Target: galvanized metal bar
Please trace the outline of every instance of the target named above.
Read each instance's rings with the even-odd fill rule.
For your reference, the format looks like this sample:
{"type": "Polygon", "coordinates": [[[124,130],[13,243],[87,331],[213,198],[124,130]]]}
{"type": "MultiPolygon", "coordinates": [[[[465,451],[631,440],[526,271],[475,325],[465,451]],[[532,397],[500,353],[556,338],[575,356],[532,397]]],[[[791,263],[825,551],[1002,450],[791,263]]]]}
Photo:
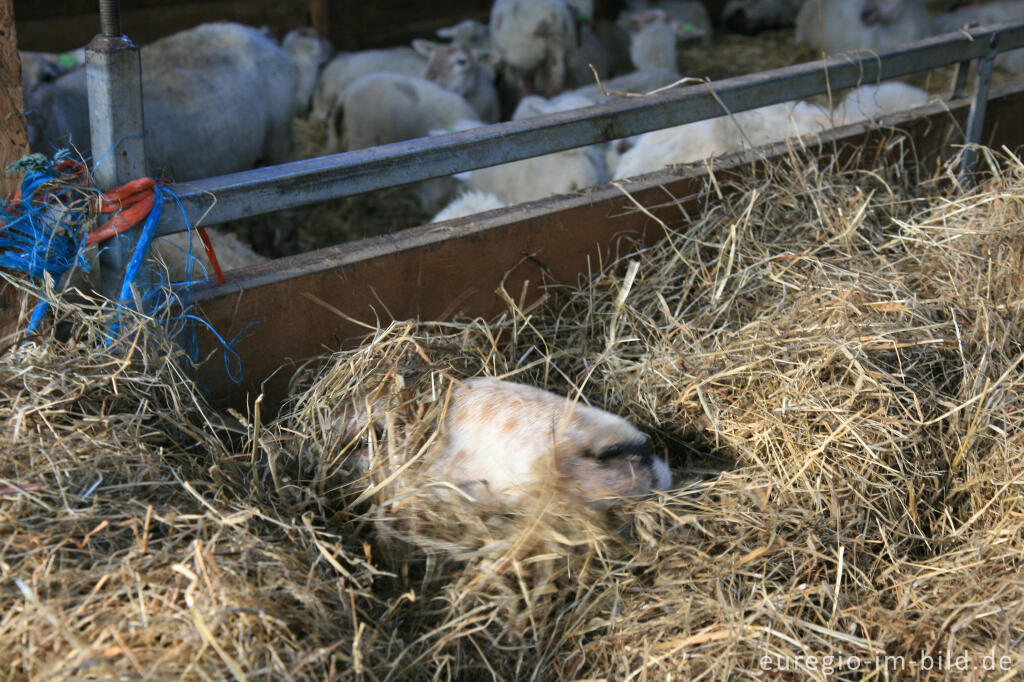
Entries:
{"type": "MultiPolygon", "coordinates": [[[[130,39],[120,33],[120,22],[116,1],[101,0],[102,32],[91,41],[86,50],[86,71],[90,124],[91,147],[95,156],[92,178],[101,189],[110,189],[147,174],[143,136],[144,127],[141,85],[141,63],[139,49],[130,39]]],[[[122,275],[135,241],[129,232],[106,241],[100,255],[101,290],[108,298],[116,298],[120,291],[122,275]]]]}
{"type": "Polygon", "coordinates": [[[983,129],[994,60],[997,53],[999,35],[992,35],[991,40],[989,54],[981,60],[977,70],[974,92],[965,131],[965,145],[967,145],[962,158],[959,179],[961,183],[967,182],[969,174],[974,173],[977,164],[978,152],[974,145],[980,144],[983,129]]]}
{"type": "MultiPolygon", "coordinates": [[[[430,138],[418,139],[174,185],[191,221],[205,214],[206,225],[356,194],[592,144],[819,94],[826,91],[826,79],[833,90],[880,81],[986,56],[992,48],[1001,51],[1024,47],[1024,25],[1008,24],[927,39],[881,54],[848,55],[669,91],[644,97],[620,98],[596,106],[529,119],[498,124],[430,138]],[[997,48],[989,47],[998,35],[997,48]]],[[[159,232],[164,234],[184,229],[179,211],[167,211],[159,232]]]]}

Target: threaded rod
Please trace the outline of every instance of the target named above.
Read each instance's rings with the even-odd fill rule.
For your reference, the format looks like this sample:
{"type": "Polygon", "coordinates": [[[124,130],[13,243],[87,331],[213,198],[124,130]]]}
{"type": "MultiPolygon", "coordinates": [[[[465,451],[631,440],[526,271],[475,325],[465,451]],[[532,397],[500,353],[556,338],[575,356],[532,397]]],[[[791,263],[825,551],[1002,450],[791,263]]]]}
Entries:
{"type": "Polygon", "coordinates": [[[109,38],[117,38],[122,35],[119,5],[119,0],[100,0],[99,5],[100,14],[101,32],[104,37],[109,38]]]}

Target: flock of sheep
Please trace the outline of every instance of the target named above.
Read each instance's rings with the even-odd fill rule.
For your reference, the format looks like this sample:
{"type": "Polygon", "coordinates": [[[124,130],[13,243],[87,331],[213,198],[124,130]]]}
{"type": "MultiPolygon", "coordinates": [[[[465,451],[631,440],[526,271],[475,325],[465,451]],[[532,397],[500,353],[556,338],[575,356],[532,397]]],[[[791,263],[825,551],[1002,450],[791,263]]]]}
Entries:
{"type": "MultiPolygon", "coordinates": [[[[416,40],[409,46],[335,54],[331,44],[310,29],[293,30],[279,43],[267,31],[231,23],[205,24],[142,47],[146,152],[151,171],[181,182],[294,159],[293,118],[304,117],[327,126],[325,154],[590,106],[606,98],[604,92],[647,92],[676,82],[683,76],[678,69],[676,46],[691,40],[709,43],[713,25],[702,2],[627,0],[618,21],[594,20],[592,0],[495,0],[488,25],[470,20],[438,32],[445,41],[416,40]]],[[[442,219],[574,191],[612,179],[619,179],[864,119],[924,103],[926,93],[903,83],[887,83],[854,90],[833,111],[807,102],[790,102],[597,145],[459,174],[456,201],[436,216],[442,219]]],[[[879,50],[974,22],[1024,20],[1024,2],[995,2],[947,13],[951,0],[729,0],[721,21],[749,29],[794,24],[797,39],[831,54],[854,49],[879,50]]],[[[85,71],[81,51],[67,55],[22,52],[27,119],[33,152],[71,145],[85,156],[101,157],[106,150],[90,150],[85,71]]],[[[1003,55],[1001,66],[1016,69],[1016,54],[1003,55]]]]}
{"type": "MultiPolygon", "coordinates": [[[[606,95],[593,81],[592,64],[607,91],[649,91],[681,80],[675,52],[680,41],[709,41],[712,25],[700,2],[637,3],[616,22],[593,22],[591,4],[582,0],[496,0],[487,26],[470,20],[441,32],[450,42],[414,41],[413,46],[333,55],[331,44],[307,28],[293,31],[279,43],[265,31],[231,23],[206,24],[142,47],[147,157],[152,170],[185,181],[289,160],[294,155],[293,120],[296,116],[324,121],[328,132],[325,152],[348,150],[594,105],[606,95]]],[[[664,461],[653,454],[648,437],[622,418],[534,388],[491,379],[473,379],[453,390],[431,476],[461,487],[482,485],[487,493],[509,502],[540,481],[549,451],[554,472],[575,497],[599,505],[669,487],[672,475],[664,461]]],[[[925,92],[899,82],[853,89],[832,111],[808,102],[784,103],[588,147],[459,174],[464,192],[435,218],[439,220],[580,189],[614,178],[623,178],[876,116],[925,102],[925,92]]],[[[1024,19],[1024,2],[1002,2],[932,17],[920,0],[806,0],[731,0],[724,9],[729,20],[747,26],[795,22],[797,38],[831,53],[860,48],[878,50],[970,23],[1024,19]]],[[[84,155],[102,155],[106,150],[90,150],[85,72],[77,58],[22,52],[25,93],[32,147],[39,152],[71,143],[84,155]]],[[[379,418],[370,406],[341,416],[337,425],[344,441],[356,439],[379,418]]],[[[1002,65],[1014,69],[1013,54],[1002,65]]]]}

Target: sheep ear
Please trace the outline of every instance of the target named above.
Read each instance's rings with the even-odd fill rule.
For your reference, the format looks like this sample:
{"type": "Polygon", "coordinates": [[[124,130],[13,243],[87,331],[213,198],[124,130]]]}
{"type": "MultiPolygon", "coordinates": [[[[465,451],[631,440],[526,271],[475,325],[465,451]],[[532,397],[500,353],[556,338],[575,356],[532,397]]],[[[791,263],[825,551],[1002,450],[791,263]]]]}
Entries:
{"type": "Polygon", "coordinates": [[[438,46],[435,42],[423,39],[416,39],[412,41],[412,48],[420,54],[429,59],[438,46]]]}
{"type": "Polygon", "coordinates": [[[441,38],[450,40],[455,37],[455,27],[443,27],[436,30],[436,35],[441,38]]]}

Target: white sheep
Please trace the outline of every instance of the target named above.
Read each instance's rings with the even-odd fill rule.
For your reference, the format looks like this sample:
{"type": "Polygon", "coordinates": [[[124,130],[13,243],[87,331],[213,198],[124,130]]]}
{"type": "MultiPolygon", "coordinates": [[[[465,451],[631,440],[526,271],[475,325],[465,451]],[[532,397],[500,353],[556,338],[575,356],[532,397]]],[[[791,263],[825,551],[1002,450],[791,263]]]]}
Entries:
{"type": "Polygon", "coordinates": [[[662,9],[649,9],[630,15],[624,19],[624,24],[631,35],[630,57],[637,70],[650,71],[666,69],[675,71],[678,67],[676,61],[676,45],[680,25],[662,9]]]}
{"type": "Polygon", "coordinates": [[[317,81],[313,96],[311,118],[315,120],[325,120],[334,107],[338,99],[348,86],[363,76],[375,73],[397,73],[415,76],[424,76],[427,66],[427,60],[412,48],[403,46],[387,49],[380,49],[338,54],[323,68],[317,81]]]}
{"type": "Polygon", "coordinates": [[[901,111],[925,104],[928,100],[927,93],[919,88],[897,81],[892,81],[884,83],[864,86],[850,91],[834,112],[837,122],[852,123],[868,120],[872,121],[881,116],[901,111]]]}
{"type": "Polygon", "coordinates": [[[614,179],[624,179],[659,170],[669,165],[698,162],[710,157],[781,141],[790,138],[823,131],[831,126],[831,117],[827,111],[815,105],[803,102],[790,102],[777,104],[737,113],[732,116],[723,116],[643,134],[637,137],[632,147],[622,154],[613,173],[614,179]]]}
{"type": "Polygon", "coordinates": [[[723,152],[717,137],[717,123],[715,119],[710,119],[642,134],[633,138],[632,146],[620,154],[612,173],[613,179],[624,179],[659,170],[670,165],[697,162],[723,152]]]}
{"type": "Polygon", "coordinates": [[[447,205],[444,209],[434,216],[430,222],[441,222],[506,207],[504,203],[495,195],[486,192],[470,190],[461,194],[447,205]]]}
{"type": "MultiPolygon", "coordinates": [[[[171,282],[183,282],[187,275],[191,281],[215,281],[214,272],[198,233],[180,232],[155,239],[151,246],[151,253],[163,263],[171,282]],[[189,263],[188,253],[191,250],[193,260],[189,263]],[[190,272],[186,274],[186,264],[190,265],[190,272]]],[[[266,262],[268,259],[258,254],[233,234],[208,227],[206,231],[216,254],[218,262],[224,273],[241,268],[266,262]]]]}
{"type": "MultiPolygon", "coordinates": [[[[976,24],[980,27],[992,24],[1005,23],[1024,22],[1024,0],[1006,0],[1002,1],[971,5],[946,14],[939,15],[933,21],[932,26],[933,32],[937,34],[953,32],[970,24],[976,24]]],[[[1014,50],[997,55],[994,63],[995,67],[1013,74],[1024,74],[1024,50],[1014,50]]]]}
{"type": "Polygon", "coordinates": [[[676,44],[681,25],[664,10],[653,9],[623,16],[618,23],[628,31],[630,43],[630,56],[636,70],[619,76],[578,88],[574,92],[595,101],[601,101],[607,93],[625,93],[644,94],[679,80],[676,44]]]}
{"type": "Polygon", "coordinates": [[[805,102],[786,102],[757,108],[715,119],[717,142],[724,154],[754,147],[758,147],[811,133],[819,133],[831,126],[832,118],[828,111],[816,105],[805,102]]]}
{"type": "Polygon", "coordinates": [[[474,19],[467,19],[449,27],[440,28],[436,32],[438,37],[454,42],[460,43],[470,48],[478,59],[489,57],[493,47],[488,26],[474,19]]]}
{"type": "MultiPolygon", "coordinates": [[[[149,173],[183,181],[230,173],[254,167],[258,163],[283,163],[292,159],[296,77],[295,68],[283,49],[258,29],[231,22],[204,24],[161,39],[141,47],[143,108],[146,130],[145,147],[149,173]]],[[[91,149],[86,78],[86,69],[74,69],[50,83],[42,83],[25,96],[31,149],[50,154],[54,146],[74,146],[84,155],[98,159],[110,150],[91,149]]]]}
{"type": "MultiPolygon", "coordinates": [[[[449,484],[458,487],[478,501],[514,505],[546,486],[578,501],[605,507],[671,487],[672,477],[666,462],[654,454],[650,438],[627,420],[613,414],[532,386],[483,377],[463,381],[452,388],[444,414],[439,419],[437,444],[425,454],[421,482],[449,484]]],[[[338,424],[342,442],[350,442],[365,434],[371,421],[376,429],[382,426],[385,400],[356,400],[354,405],[340,406],[338,424]],[[374,414],[366,415],[367,402],[374,414]]],[[[354,470],[366,470],[369,465],[366,446],[349,453],[354,470]]]]}
{"type": "Polygon", "coordinates": [[[477,114],[463,98],[424,78],[392,73],[376,73],[364,76],[351,84],[339,98],[329,117],[327,153],[358,149],[427,136],[433,130],[449,128],[461,120],[474,119],[477,114]]]}
{"type": "Polygon", "coordinates": [[[332,57],[334,50],[330,42],[310,27],[305,27],[291,30],[282,41],[282,47],[291,59],[297,73],[296,104],[296,114],[302,116],[309,112],[314,91],[321,69],[332,57]]]}
{"type": "Polygon", "coordinates": [[[567,73],[567,51],[577,44],[576,24],[571,10],[564,0],[496,0],[491,10],[489,27],[493,43],[502,60],[503,77],[522,95],[535,93],[552,97],[565,88],[567,73]]]}
{"type": "Polygon", "coordinates": [[[795,38],[798,43],[805,43],[828,54],[834,54],[859,49],[879,51],[928,37],[932,33],[930,16],[920,0],[806,0],[798,15],[795,38]],[[819,1],[821,5],[821,12],[819,16],[819,1]]]}
{"type": "Polygon", "coordinates": [[[679,25],[678,33],[680,42],[687,42],[698,40],[706,45],[710,45],[713,34],[713,26],[707,9],[702,2],[695,0],[662,0],[648,5],[649,9],[661,9],[679,25]]]}
{"type": "MultiPolygon", "coordinates": [[[[608,175],[602,150],[594,145],[550,154],[475,170],[462,175],[472,189],[492,194],[508,205],[531,201],[553,195],[570,193],[607,181],[608,175]]],[[[522,99],[513,117],[513,121],[540,115],[576,109],[594,103],[570,91],[550,100],[535,95],[522,99]]]]}
{"type": "Polygon", "coordinates": [[[443,45],[427,40],[418,39],[413,41],[413,48],[427,59],[426,79],[432,81],[461,96],[473,107],[479,120],[488,123],[493,123],[499,121],[499,107],[498,92],[494,85],[494,72],[490,64],[482,62],[474,55],[471,49],[458,42],[443,45]]]}

